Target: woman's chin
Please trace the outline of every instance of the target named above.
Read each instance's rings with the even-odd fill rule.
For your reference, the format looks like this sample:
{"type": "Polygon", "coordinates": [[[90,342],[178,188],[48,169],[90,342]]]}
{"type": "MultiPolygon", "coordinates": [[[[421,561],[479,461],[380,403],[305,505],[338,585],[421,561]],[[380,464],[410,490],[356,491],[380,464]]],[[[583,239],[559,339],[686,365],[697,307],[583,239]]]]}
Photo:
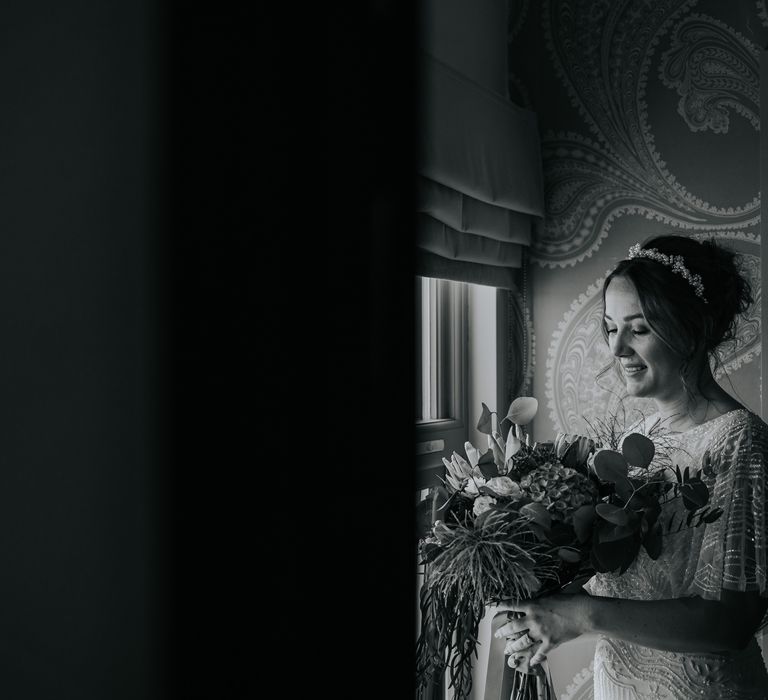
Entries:
{"type": "Polygon", "coordinates": [[[646,397],[648,393],[647,387],[643,383],[628,379],[625,383],[626,390],[629,396],[640,398],[646,397]]]}

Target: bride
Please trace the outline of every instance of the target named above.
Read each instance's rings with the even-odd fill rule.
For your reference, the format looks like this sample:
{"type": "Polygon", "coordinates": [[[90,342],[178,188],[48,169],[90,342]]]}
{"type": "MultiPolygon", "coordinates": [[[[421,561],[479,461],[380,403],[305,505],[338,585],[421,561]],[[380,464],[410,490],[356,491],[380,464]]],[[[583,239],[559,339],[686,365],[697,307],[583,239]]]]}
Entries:
{"type": "Polygon", "coordinates": [[[768,676],[755,634],[767,621],[768,531],[766,464],[768,457],[768,425],[725,392],[712,377],[710,359],[718,346],[732,337],[736,318],[752,303],[750,288],[736,266],[734,253],[714,243],[667,235],[633,247],[605,281],[603,331],[629,395],[654,399],[658,412],[649,421],[660,420],[667,428],[677,465],[699,471],[711,494],[711,504],[724,512],[714,523],[665,536],[662,554],[655,562],[643,551],[624,575],[598,574],[585,586],[586,594],[555,595],[517,605],[502,604],[498,609],[510,611],[510,619],[496,634],[506,638],[510,664],[522,670],[540,663],[555,646],[584,634],[599,634],[594,666],[595,700],[768,698],[768,676]]]}

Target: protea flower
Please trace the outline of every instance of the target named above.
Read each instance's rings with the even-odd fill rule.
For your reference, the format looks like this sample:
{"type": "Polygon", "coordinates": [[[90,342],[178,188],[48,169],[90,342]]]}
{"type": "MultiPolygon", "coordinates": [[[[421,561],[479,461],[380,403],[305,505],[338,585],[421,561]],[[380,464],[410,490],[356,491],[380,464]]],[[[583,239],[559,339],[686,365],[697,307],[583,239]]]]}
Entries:
{"type": "Polygon", "coordinates": [[[486,483],[482,473],[478,467],[472,465],[454,450],[450,461],[444,458],[442,460],[446,468],[446,478],[449,484],[453,487],[455,491],[461,491],[464,487],[466,480],[478,480],[482,483],[486,483]]]}

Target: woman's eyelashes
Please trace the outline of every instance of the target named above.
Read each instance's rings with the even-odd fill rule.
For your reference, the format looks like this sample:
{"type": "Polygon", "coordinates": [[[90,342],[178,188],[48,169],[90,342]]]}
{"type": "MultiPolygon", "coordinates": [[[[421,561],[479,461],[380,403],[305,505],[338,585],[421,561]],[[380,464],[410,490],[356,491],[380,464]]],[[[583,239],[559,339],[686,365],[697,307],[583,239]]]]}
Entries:
{"type": "MultiPolygon", "coordinates": [[[[642,328],[635,328],[631,329],[631,333],[635,336],[641,336],[645,335],[649,333],[649,329],[640,327],[642,328]]],[[[607,335],[611,335],[617,333],[618,329],[614,327],[615,328],[606,328],[607,335]]]]}

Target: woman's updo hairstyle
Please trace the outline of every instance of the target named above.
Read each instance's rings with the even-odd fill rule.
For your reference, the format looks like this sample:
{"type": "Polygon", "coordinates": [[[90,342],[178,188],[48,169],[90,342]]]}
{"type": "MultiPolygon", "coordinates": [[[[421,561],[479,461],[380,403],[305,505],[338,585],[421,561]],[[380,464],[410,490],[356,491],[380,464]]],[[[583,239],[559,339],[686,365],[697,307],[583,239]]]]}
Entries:
{"type": "MultiPolygon", "coordinates": [[[[717,347],[734,337],[738,316],[746,311],[753,302],[751,287],[737,264],[738,254],[711,240],[698,241],[689,237],[669,235],[656,237],[642,244],[641,249],[654,249],[667,256],[682,256],[686,268],[692,275],[699,274],[703,287],[703,299],[697,295],[693,286],[681,275],[668,266],[656,260],[640,257],[620,261],[615,269],[607,277],[603,286],[603,305],[609,284],[616,277],[624,277],[630,280],[636,289],[643,312],[650,327],[668,347],[681,357],[681,373],[687,386],[686,375],[691,364],[712,355],[717,347]]],[[[603,322],[603,334],[607,342],[607,328],[603,322]]]]}

